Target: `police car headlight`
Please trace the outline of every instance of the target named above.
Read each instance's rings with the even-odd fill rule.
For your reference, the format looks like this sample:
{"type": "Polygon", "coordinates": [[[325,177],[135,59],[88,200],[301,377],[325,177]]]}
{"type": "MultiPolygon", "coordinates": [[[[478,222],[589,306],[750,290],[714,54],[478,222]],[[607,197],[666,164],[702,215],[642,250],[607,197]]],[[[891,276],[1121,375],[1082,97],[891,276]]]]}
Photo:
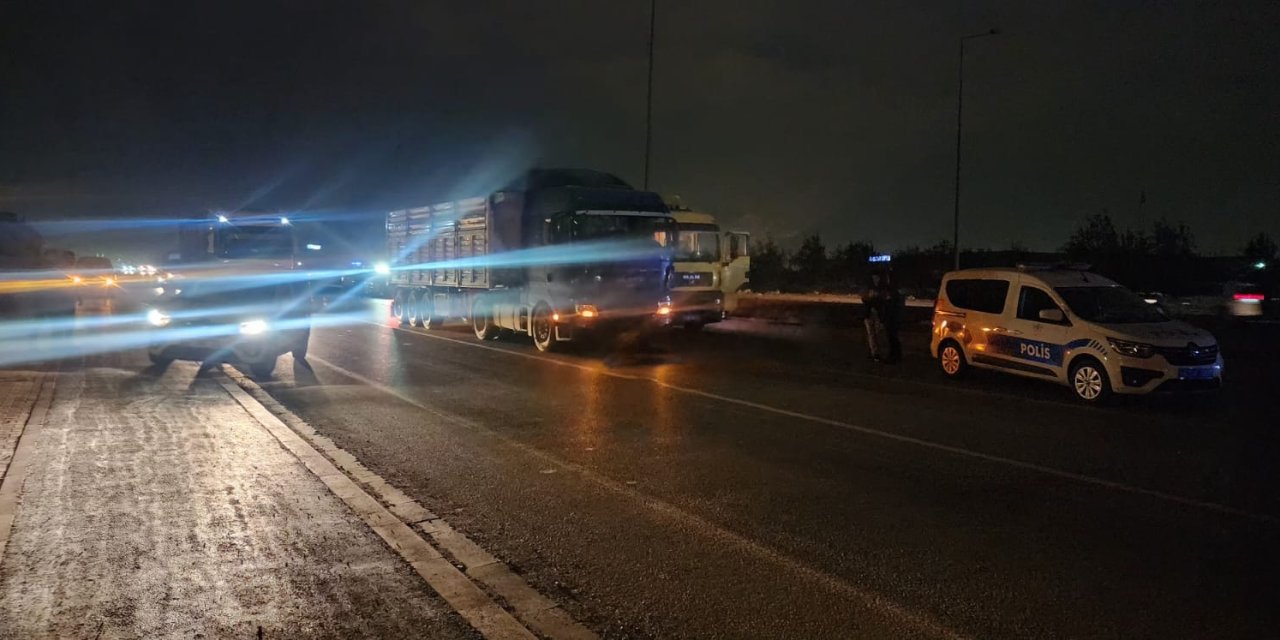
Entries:
{"type": "Polygon", "coordinates": [[[1151,357],[1154,353],[1154,349],[1152,345],[1141,343],[1121,340],[1113,338],[1108,338],[1108,342],[1113,349],[1119,353],[1125,355],[1140,358],[1146,358],[1151,357]]]}
{"type": "Polygon", "coordinates": [[[390,265],[385,262],[377,262],[374,266],[374,272],[379,275],[388,275],[390,272],[390,265]]]}

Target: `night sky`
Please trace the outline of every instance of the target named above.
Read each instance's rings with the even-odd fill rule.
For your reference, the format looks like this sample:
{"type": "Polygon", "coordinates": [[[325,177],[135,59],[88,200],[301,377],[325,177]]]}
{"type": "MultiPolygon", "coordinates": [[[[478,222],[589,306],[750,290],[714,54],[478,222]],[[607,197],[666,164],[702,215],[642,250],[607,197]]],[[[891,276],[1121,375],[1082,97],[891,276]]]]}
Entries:
{"type": "MultiPolygon", "coordinates": [[[[950,238],[958,35],[999,27],[1003,34],[970,42],[966,65],[964,245],[1056,249],[1083,215],[1108,209],[1120,225],[1147,224],[1162,216],[1189,223],[1206,253],[1234,252],[1257,230],[1280,236],[1280,3],[1271,0],[1230,2],[979,2],[659,0],[652,188],[720,216],[731,226],[791,243],[817,230],[831,243],[867,238],[888,249],[950,238]]],[[[238,3],[27,2],[0,13],[0,207],[34,218],[171,216],[242,205],[359,214],[419,204],[451,195],[477,195],[523,166],[579,166],[611,171],[638,185],[642,179],[648,2],[644,0],[238,3]]]]}

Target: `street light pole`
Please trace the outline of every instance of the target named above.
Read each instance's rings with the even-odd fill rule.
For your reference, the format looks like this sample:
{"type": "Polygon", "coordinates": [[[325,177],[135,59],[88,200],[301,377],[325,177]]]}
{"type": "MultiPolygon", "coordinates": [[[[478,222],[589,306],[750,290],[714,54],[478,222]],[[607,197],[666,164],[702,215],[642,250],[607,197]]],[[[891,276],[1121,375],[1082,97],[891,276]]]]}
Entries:
{"type": "Polygon", "coordinates": [[[956,153],[954,187],[953,250],[954,269],[960,269],[959,225],[960,221],[960,194],[962,155],[962,117],[964,73],[964,60],[965,44],[968,40],[1000,34],[999,30],[992,27],[989,31],[962,36],[959,42],[959,63],[957,101],[956,132],[956,153]]]}
{"type": "Polygon", "coordinates": [[[654,65],[654,49],[656,14],[656,0],[651,0],[648,58],[648,70],[646,108],[645,143],[643,183],[643,188],[648,191],[649,183],[651,146],[652,134],[653,77],[654,65]]]}

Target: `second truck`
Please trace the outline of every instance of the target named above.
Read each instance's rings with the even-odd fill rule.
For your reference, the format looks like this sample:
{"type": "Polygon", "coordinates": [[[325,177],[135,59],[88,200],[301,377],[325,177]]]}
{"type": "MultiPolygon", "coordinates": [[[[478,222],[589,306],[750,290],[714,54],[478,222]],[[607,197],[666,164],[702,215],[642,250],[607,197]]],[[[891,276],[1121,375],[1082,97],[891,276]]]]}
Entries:
{"type": "Polygon", "coordinates": [[[479,339],[490,339],[506,333],[529,335],[539,350],[547,351],[585,334],[605,334],[669,323],[672,313],[668,289],[673,274],[670,251],[676,225],[659,194],[635,190],[615,176],[597,171],[564,169],[530,171],[490,195],[389,212],[386,218],[393,314],[405,325],[433,327],[451,318],[466,318],[479,339]]]}

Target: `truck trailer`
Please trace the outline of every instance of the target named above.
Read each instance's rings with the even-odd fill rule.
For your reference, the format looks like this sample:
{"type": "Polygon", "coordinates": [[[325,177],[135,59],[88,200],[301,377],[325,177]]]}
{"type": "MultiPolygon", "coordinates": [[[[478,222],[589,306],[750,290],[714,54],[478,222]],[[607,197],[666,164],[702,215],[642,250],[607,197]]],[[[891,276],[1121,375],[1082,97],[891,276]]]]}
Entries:
{"type": "Polygon", "coordinates": [[[505,333],[529,335],[539,350],[546,351],[587,334],[603,334],[670,323],[671,309],[668,288],[672,274],[670,247],[675,224],[659,194],[636,190],[611,174],[588,170],[542,169],[525,172],[520,178],[489,195],[388,212],[386,221],[392,302],[391,312],[403,326],[435,327],[452,318],[467,319],[478,339],[487,340],[505,333]]]}

